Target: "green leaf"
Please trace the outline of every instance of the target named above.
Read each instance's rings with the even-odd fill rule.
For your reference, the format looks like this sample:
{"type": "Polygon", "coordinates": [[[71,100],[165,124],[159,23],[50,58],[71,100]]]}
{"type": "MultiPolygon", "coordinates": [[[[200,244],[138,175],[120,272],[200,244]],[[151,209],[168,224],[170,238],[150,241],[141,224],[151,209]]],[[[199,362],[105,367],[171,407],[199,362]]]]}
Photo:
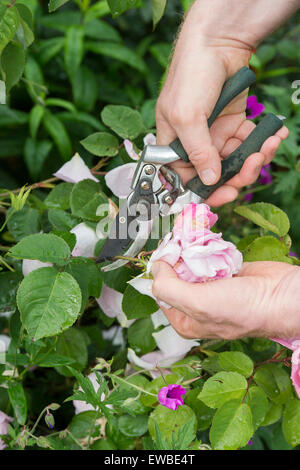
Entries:
{"type": "Polygon", "coordinates": [[[77,257],[71,259],[69,263],[65,266],[64,271],[69,273],[75,278],[79,285],[81,289],[82,296],[82,300],[81,311],[83,311],[86,305],[87,301],[89,297],[94,297],[98,298],[100,296],[102,281],[99,270],[94,262],[87,258],[77,257]]]}
{"type": "Polygon", "coordinates": [[[71,183],[60,183],[53,188],[44,201],[45,205],[49,208],[53,208],[65,210],[69,209],[70,205],[70,196],[74,185],[71,183]]]}
{"type": "Polygon", "coordinates": [[[291,382],[288,374],[280,365],[272,364],[267,364],[262,366],[256,371],[254,375],[254,379],[258,386],[260,386],[272,401],[277,404],[283,404],[293,396],[292,391],[291,382]]]}
{"type": "MultiPolygon", "coordinates": [[[[13,312],[16,307],[16,294],[19,284],[22,279],[22,274],[18,272],[9,272],[0,272],[0,290],[1,294],[0,299],[0,313],[4,313],[13,312]]],[[[12,334],[10,330],[11,337],[12,334]]]]}
{"type": "MultiPolygon", "coordinates": [[[[57,342],[56,348],[56,352],[60,355],[73,361],[72,368],[81,371],[86,367],[88,360],[88,352],[85,337],[81,331],[75,327],[71,327],[60,335],[57,342]]],[[[69,368],[62,366],[60,367],[56,367],[56,370],[61,374],[69,377],[73,375],[69,368]]]]}
{"type": "Polygon", "coordinates": [[[65,43],[65,38],[63,37],[55,37],[53,38],[40,40],[36,46],[37,47],[39,63],[44,66],[45,65],[53,58],[58,56],[60,52],[63,48],[65,43]]]}
{"type": "Polygon", "coordinates": [[[122,42],[122,39],[117,29],[116,29],[108,23],[101,20],[95,19],[85,23],[84,28],[85,32],[85,36],[94,39],[107,41],[122,42]]]}
{"type": "Polygon", "coordinates": [[[72,420],[68,427],[69,430],[76,439],[85,439],[88,435],[94,431],[99,433],[99,425],[95,425],[96,416],[97,416],[95,411],[85,411],[73,416],[72,420]]]}
{"type": "Polygon", "coordinates": [[[128,328],[128,341],[130,346],[138,355],[142,355],[150,352],[154,350],[156,346],[156,343],[152,335],[154,329],[152,321],[150,317],[146,318],[143,318],[136,321],[128,328]]]}
{"type": "Polygon", "coordinates": [[[288,251],[287,247],[279,240],[272,236],[267,236],[256,239],[246,247],[243,253],[243,258],[245,262],[260,261],[279,261],[286,262],[292,264],[292,261],[287,257],[288,251]]]}
{"type": "Polygon", "coordinates": [[[84,51],[84,28],[81,26],[70,26],[67,30],[65,38],[64,55],[64,59],[67,72],[70,78],[72,78],[76,72],[81,63],[83,57],[84,51]]]}
{"type": "Polygon", "coordinates": [[[151,53],[159,63],[164,69],[168,66],[172,50],[172,48],[171,44],[167,43],[157,43],[150,46],[149,49],[151,53]]]}
{"type": "Polygon", "coordinates": [[[25,52],[23,48],[20,44],[16,43],[11,43],[6,46],[2,53],[1,58],[1,65],[2,75],[5,82],[6,87],[6,91],[8,94],[12,87],[18,83],[23,73],[25,65],[25,52]]]}
{"type": "Polygon", "coordinates": [[[134,8],[140,5],[140,0],[107,0],[107,2],[111,11],[113,17],[116,17],[120,15],[124,12],[132,8],[134,8]]]}
{"type": "Polygon", "coordinates": [[[57,209],[50,209],[48,212],[48,217],[49,221],[55,230],[66,231],[70,230],[79,224],[80,220],[76,217],[69,213],[65,211],[57,209]]]}
{"type": "Polygon", "coordinates": [[[168,0],[151,0],[152,13],[153,19],[153,27],[155,28],[158,22],[159,22],[163,15],[166,7],[167,1],[168,0]]]}
{"type": "Polygon", "coordinates": [[[111,105],[107,105],[101,112],[101,116],[104,123],[120,136],[125,139],[133,139],[140,135],[144,131],[144,126],[141,115],[138,111],[132,109],[126,106],[111,105]]]}
{"type": "Polygon", "coordinates": [[[278,405],[274,403],[270,402],[269,401],[269,406],[265,417],[262,423],[261,422],[261,426],[268,426],[272,424],[273,424],[279,420],[280,420],[282,413],[282,405],[278,405]]]}
{"type": "Polygon", "coordinates": [[[76,110],[76,109],[72,103],[66,100],[58,98],[50,98],[46,100],[45,101],[45,105],[48,107],[52,107],[50,106],[63,108],[73,113],[74,112],[75,114],[76,110]]]}
{"type": "Polygon", "coordinates": [[[155,126],[155,113],[156,99],[149,99],[144,102],[141,109],[141,113],[143,121],[146,127],[150,129],[151,128],[155,126]]]}
{"type": "Polygon", "coordinates": [[[299,399],[292,399],[286,404],[283,416],[282,428],[284,436],[288,443],[293,447],[294,447],[300,444],[300,403],[299,399]]]}
{"type": "Polygon", "coordinates": [[[180,431],[187,423],[191,423],[194,433],[194,438],[196,434],[197,422],[195,414],[191,408],[185,405],[180,406],[175,410],[171,410],[164,406],[159,404],[155,409],[150,415],[148,425],[149,431],[152,439],[155,439],[155,424],[157,425],[163,437],[167,439],[172,442],[172,439],[177,437],[180,431]]]}
{"type": "Polygon", "coordinates": [[[252,374],[254,365],[252,360],[248,356],[241,352],[233,351],[227,351],[219,354],[218,356],[219,364],[223,370],[228,371],[237,372],[246,377],[248,377],[252,374]]]}
{"type": "Polygon", "coordinates": [[[202,401],[197,398],[199,393],[199,389],[195,388],[187,392],[184,399],[185,404],[189,406],[195,413],[197,420],[198,426],[197,424],[197,429],[201,431],[208,429],[211,424],[212,419],[215,413],[215,410],[205,405],[202,401]]]}
{"type": "Polygon", "coordinates": [[[212,408],[218,408],[228,401],[237,399],[241,401],[245,394],[247,387],[247,382],[245,378],[238,373],[234,372],[220,372],[209,378],[205,383],[202,390],[198,396],[198,398],[202,401],[208,406],[212,408]]]}
{"type": "Polygon", "coordinates": [[[250,408],[247,404],[242,403],[238,400],[231,400],[231,401],[224,403],[222,407],[217,411],[213,419],[210,434],[210,440],[214,450],[234,450],[246,445],[254,433],[252,422],[252,417],[250,408]]]}
{"type": "Polygon", "coordinates": [[[118,426],[121,433],[128,437],[137,437],[141,436],[147,432],[148,428],[148,415],[139,415],[134,418],[126,413],[118,418],[118,426]]]}
{"type": "Polygon", "coordinates": [[[16,6],[12,6],[10,0],[2,0],[0,6],[0,55],[10,40],[12,40],[18,28],[20,20],[19,14],[16,6]]]}
{"type": "Polygon", "coordinates": [[[147,70],[145,62],[132,50],[122,44],[118,44],[114,42],[99,42],[85,41],[85,49],[91,52],[109,57],[123,62],[142,73],[145,73],[147,70]]]}
{"type": "Polygon", "coordinates": [[[119,144],[118,139],[114,136],[108,133],[104,132],[98,132],[89,136],[81,141],[82,146],[91,153],[98,156],[115,156],[118,152],[118,148],[119,144]]]}
{"type": "Polygon", "coordinates": [[[37,104],[31,110],[29,116],[29,126],[31,135],[33,139],[35,139],[37,134],[38,129],[43,117],[45,109],[44,106],[37,104]]]}
{"type": "Polygon", "coordinates": [[[77,70],[72,78],[72,88],[73,96],[75,104],[78,108],[88,112],[92,111],[98,98],[99,90],[98,82],[97,78],[93,72],[86,67],[82,66],[77,69],[77,70]]]}
{"type": "Polygon", "coordinates": [[[71,251],[73,250],[76,244],[76,238],[75,234],[67,231],[62,231],[56,230],[52,232],[55,236],[56,235],[64,240],[68,245],[71,251]]]}
{"type": "Polygon", "coordinates": [[[157,311],[158,309],[157,303],[150,297],[142,294],[135,289],[129,284],[124,293],[122,301],[122,308],[128,320],[129,319],[133,319],[144,318],[157,311]]]}
{"type": "Polygon", "coordinates": [[[256,52],[256,54],[262,64],[265,64],[271,61],[274,57],[276,53],[276,48],[274,45],[268,44],[264,44],[260,46],[259,46],[256,52]]]}
{"type": "Polygon", "coordinates": [[[37,180],[42,170],[44,164],[53,146],[52,142],[48,140],[44,140],[38,141],[30,137],[28,137],[25,142],[24,153],[24,158],[30,174],[33,179],[37,180]]]}
{"type": "Polygon", "coordinates": [[[13,381],[8,383],[8,392],[10,400],[12,406],[17,420],[20,425],[24,425],[26,423],[27,415],[27,402],[24,390],[21,383],[13,381]]]}
{"type": "Polygon", "coordinates": [[[10,255],[18,259],[33,259],[45,262],[51,262],[60,265],[64,265],[70,257],[70,249],[66,242],[56,235],[50,234],[35,234],[22,238],[10,251],[10,255]]]}
{"type": "Polygon", "coordinates": [[[50,13],[56,10],[62,6],[62,5],[66,4],[69,0],[50,0],[49,3],[49,11],[50,13]]]}
{"type": "Polygon", "coordinates": [[[287,234],[290,228],[289,220],[286,214],[282,210],[270,203],[259,202],[259,203],[250,204],[245,206],[241,206],[234,208],[235,212],[244,217],[250,220],[257,225],[264,229],[272,232],[279,236],[283,236],[287,234]]]}
{"type": "Polygon", "coordinates": [[[269,403],[266,395],[262,389],[253,385],[248,391],[246,396],[245,401],[249,406],[252,412],[253,418],[253,425],[255,430],[262,424],[266,416],[269,407],[269,403]]]}
{"type": "Polygon", "coordinates": [[[36,60],[30,55],[28,55],[26,61],[25,68],[24,72],[26,80],[27,80],[26,85],[29,93],[34,102],[41,102],[45,96],[46,88],[44,83],[44,79],[43,74],[41,68],[36,60]]]}
{"type": "Polygon", "coordinates": [[[74,359],[54,353],[50,353],[50,355],[47,351],[46,353],[40,353],[35,357],[34,364],[39,365],[37,366],[41,367],[49,368],[72,364],[75,362],[74,359]]]}
{"type": "Polygon", "coordinates": [[[19,13],[20,21],[18,30],[16,36],[23,44],[25,48],[30,46],[34,40],[34,35],[32,30],[34,26],[33,23],[33,16],[31,11],[26,5],[22,4],[16,4],[16,7],[19,13]]]}
{"type": "Polygon", "coordinates": [[[60,333],[70,327],[76,320],[80,311],[81,301],[81,292],[77,282],[70,274],[63,272],[57,272],[56,268],[45,267],[31,272],[22,282],[18,290],[17,297],[17,302],[21,315],[21,319],[22,323],[30,335],[35,341],[45,337],[50,337],[60,333]]]}
{"type": "Polygon", "coordinates": [[[47,131],[54,141],[58,149],[61,156],[64,161],[68,161],[72,155],[72,147],[71,142],[64,125],[56,116],[46,109],[43,118],[43,123],[47,131]]]}
{"type": "Polygon", "coordinates": [[[281,55],[287,58],[295,61],[299,61],[299,55],[300,57],[299,48],[298,42],[287,39],[283,39],[277,43],[277,49],[281,55]]]}
{"type": "Polygon", "coordinates": [[[107,198],[105,194],[100,190],[100,185],[94,181],[86,179],[79,182],[74,186],[71,195],[70,199],[72,214],[79,217],[93,221],[99,221],[100,217],[96,215],[97,208],[101,204],[107,204],[107,198]]]}
{"type": "Polygon", "coordinates": [[[36,233],[40,232],[40,214],[36,209],[24,206],[21,210],[14,212],[8,221],[7,225],[8,229],[15,239],[18,241],[27,236],[36,233]]]}

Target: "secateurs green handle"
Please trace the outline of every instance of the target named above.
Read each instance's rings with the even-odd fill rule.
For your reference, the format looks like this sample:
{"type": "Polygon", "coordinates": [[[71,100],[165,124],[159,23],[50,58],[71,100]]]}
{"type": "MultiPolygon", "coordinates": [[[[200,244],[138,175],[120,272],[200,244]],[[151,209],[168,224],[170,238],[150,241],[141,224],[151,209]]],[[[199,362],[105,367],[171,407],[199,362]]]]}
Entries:
{"type": "MultiPolygon", "coordinates": [[[[281,128],[283,124],[282,120],[273,114],[267,114],[243,143],[222,162],[222,168],[220,180],[215,184],[210,186],[203,184],[198,176],[193,178],[186,184],[186,188],[189,189],[204,199],[207,199],[214,191],[225,183],[240,171],[246,159],[253,153],[259,152],[264,142],[281,128]]],[[[220,96],[208,121],[209,128],[218,116],[229,103],[239,94],[253,84],[256,80],[256,76],[248,67],[243,67],[225,83],[220,96]]],[[[179,139],[176,139],[169,145],[183,161],[189,162],[189,158],[179,139]]]]}

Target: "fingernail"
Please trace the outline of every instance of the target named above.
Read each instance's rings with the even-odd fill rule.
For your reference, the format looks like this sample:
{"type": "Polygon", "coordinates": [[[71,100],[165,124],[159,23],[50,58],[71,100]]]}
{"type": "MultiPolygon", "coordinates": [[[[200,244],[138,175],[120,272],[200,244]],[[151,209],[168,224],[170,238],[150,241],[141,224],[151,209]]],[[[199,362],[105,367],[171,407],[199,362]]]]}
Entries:
{"type": "Polygon", "coordinates": [[[216,179],[216,174],[210,167],[209,169],[203,170],[200,174],[201,179],[203,183],[207,185],[211,185],[215,183],[216,179]]]}
{"type": "Polygon", "coordinates": [[[151,271],[154,277],[158,274],[160,268],[160,264],[156,262],[156,263],[153,264],[151,268],[151,271]]]}

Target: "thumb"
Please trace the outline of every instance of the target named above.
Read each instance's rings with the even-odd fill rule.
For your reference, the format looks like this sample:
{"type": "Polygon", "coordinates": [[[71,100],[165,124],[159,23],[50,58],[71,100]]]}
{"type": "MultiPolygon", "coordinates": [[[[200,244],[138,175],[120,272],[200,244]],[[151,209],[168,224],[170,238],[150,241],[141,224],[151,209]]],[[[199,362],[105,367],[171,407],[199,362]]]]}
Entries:
{"type": "Polygon", "coordinates": [[[190,162],[193,164],[200,178],[204,184],[209,185],[215,184],[219,179],[221,175],[221,161],[219,153],[217,149],[213,144],[207,122],[207,117],[203,114],[192,120],[192,121],[189,125],[186,121],[183,129],[176,129],[177,134],[181,142],[189,157],[190,162]]]}

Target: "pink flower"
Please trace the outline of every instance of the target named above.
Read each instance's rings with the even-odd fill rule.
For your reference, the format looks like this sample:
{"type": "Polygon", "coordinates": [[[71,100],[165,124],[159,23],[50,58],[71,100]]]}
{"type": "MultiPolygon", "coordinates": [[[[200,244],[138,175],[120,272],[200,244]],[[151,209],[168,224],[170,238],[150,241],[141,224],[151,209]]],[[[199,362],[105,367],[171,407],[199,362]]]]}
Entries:
{"type": "Polygon", "coordinates": [[[300,347],[293,352],[292,359],[292,365],[291,378],[297,394],[300,399],[300,347]]]}
{"type": "Polygon", "coordinates": [[[265,107],[262,103],[259,103],[257,97],[254,95],[247,97],[246,113],[247,117],[247,119],[253,119],[257,117],[264,111],[265,107]]]}
{"type": "Polygon", "coordinates": [[[76,183],[82,180],[86,179],[90,179],[99,182],[99,180],[95,177],[94,177],[85,163],[77,152],[73,157],[60,168],[54,175],[55,176],[60,179],[67,182],[76,183]]]}
{"type": "MultiPolygon", "coordinates": [[[[0,411],[0,435],[6,435],[8,432],[9,423],[13,421],[13,418],[8,416],[4,412],[0,411]]],[[[0,450],[2,450],[6,448],[7,447],[6,445],[0,437],[0,450]]]]}
{"type": "Polygon", "coordinates": [[[128,164],[121,165],[109,171],[105,176],[105,181],[107,186],[112,192],[116,196],[121,199],[126,199],[131,191],[131,184],[132,180],[136,167],[137,163],[126,163],[128,164]]]}
{"type": "Polygon", "coordinates": [[[149,261],[150,269],[153,262],[159,259],[166,261],[173,267],[179,277],[188,282],[205,282],[209,280],[214,280],[232,276],[238,272],[242,264],[242,255],[231,242],[223,241],[221,233],[213,233],[208,229],[217,221],[217,216],[211,212],[206,204],[197,205],[191,202],[177,218],[174,225],[173,232],[167,235],[163,241],[152,255],[149,261]]]}
{"type": "Polygon", "coordinates": [[[161,388],[158,394],[158,399],[160,403],[161,404],[166,407],[172,410],[177,410],[178,406],[182,406],[183,404],[183,400],[182,395],[186,394],[186,390],[181,386],[176,384],[172,384],[161,388]]]}
{"type": "Polygon", "coordinates": [[[196,239],[199,235],[199,232],[203,233],[203,229],[209,229],[217,222],[218,218],[217,214],[212,213],[208,205],[204,204],[189,203],[184,209],[177,217],[174,224],[173,233],[175,236],[184,232],[187,237],[196,239]]]}

